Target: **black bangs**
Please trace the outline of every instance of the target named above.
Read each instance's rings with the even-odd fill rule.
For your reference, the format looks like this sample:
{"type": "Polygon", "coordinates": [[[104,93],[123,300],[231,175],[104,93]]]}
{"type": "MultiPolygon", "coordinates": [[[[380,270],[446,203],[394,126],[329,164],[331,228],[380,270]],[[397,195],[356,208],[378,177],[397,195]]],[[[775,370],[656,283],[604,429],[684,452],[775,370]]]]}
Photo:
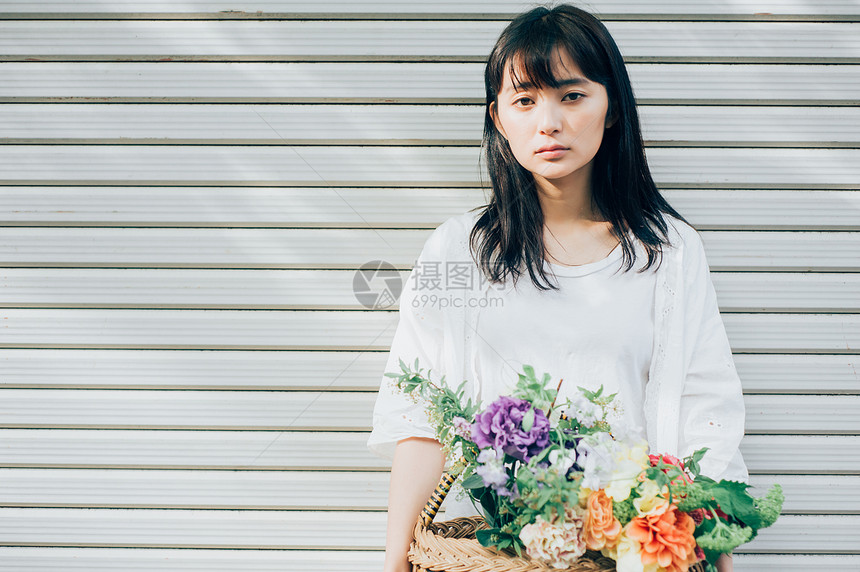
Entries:
{"type": "Polygon", "coordinates": [[[564,18],[548,18],[549,10],[538,8],[532,17],[505,31],[508,39],[490,57],[486,80],[495,97],[503,87],[504,72],[506,67],[517,91],[524,86],[559,88],[561,84],[558,75],[562,70],[558,69],[561,53],[565,52],[578,66],[587,79],[606,85],[608,79],[603,71],[609,67],[606,56],[597,47],[598,42],[580,23],[564,18]]]}
{"type": "MultiPolygon", "coordinates": [[[[507,61],[509,73],[516,91],[522,89],[523,84],[527,83],[537,88],[558,88],[560,84],[553,70],[554,64],[558,61],[559,51],[557,32],[539,19],[530,23],[529,29],[524,30],[517,43],[509,47],[509,53],[504,55],[501,61],[507,61]]],[[[499,79],[498,90],[502,89],[503,74],[499,79]]]]}
{"type": "MultiPolygon", "coordinates": [[[[530,86],[540,89],[547,87],[554,88],[560,87],[560,83],[553,70],[554,65],[558,60],[558,48],[556,47],[545,51],[532,49],[528,49],[513,56],[508,59],[508,70],[516,92],[530,86]]],[[[499,92],[503,87],[500,80],[499,92]]]]}

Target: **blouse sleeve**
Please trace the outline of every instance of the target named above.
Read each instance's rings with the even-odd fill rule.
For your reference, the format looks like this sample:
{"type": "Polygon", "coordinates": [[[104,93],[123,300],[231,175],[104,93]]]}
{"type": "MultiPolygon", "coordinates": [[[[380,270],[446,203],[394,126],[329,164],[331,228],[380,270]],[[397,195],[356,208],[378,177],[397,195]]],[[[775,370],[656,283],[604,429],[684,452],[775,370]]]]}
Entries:
{"type": "Polygon", "coordinates": [[[697,232],[693,231],[685,247],[684,264],[685,296],[685,330],[694,342],[685,345],[685,375],[680,404],[679,451],[683,457],[702,447],[710,448],[700,464],[702,473],[714,479],[727,479],[748,482],[749,476],[739,448],[744,432],[745,409],[741,382],[736,371],[729,342],[721,316],[702,241],[697,232]]]}
{"type": "MultiPolygon", "coordinates": [[[[430,301],[441,296],[442,287],[439,283],[444,267],[442,238],[444,229],[440,226],[430,235],[403,288],[399,303],[399,319],[390,348],[384,372],[402,373],[398,360],[402,360],[412,368],[417,357],[419,367],[423,369],[425,374],[430,370],[431,379],[438,383],[443,373],[443,340],[444,328],[442,311],[437,304],[430,301]]],[[[396,385],[396,380],[383,374],[372,417],[372,430],[367,445],[371,452],[381,457],[393,458],[396,442],[409,437],[435,438],[435,433],[427,418],[425,404],[402,392],[396,385]]]]}

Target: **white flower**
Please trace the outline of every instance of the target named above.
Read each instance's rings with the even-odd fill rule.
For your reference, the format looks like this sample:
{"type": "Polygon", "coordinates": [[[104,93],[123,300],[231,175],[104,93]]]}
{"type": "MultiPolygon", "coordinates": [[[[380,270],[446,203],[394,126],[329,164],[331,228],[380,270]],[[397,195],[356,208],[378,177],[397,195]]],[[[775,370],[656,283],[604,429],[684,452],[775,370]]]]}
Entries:
{"type": "Polygon", "coordinates": [[[616,501],[622,501],[628,498],[631,490],[638,482],[637,478],[642,471],[650,466],[647,441],[642,441],[632,446],[626,443],[616,441],[614,453],[614,465],[610,480],[605,489],[606,494],[616,501]]]}
{"type": "Polygon", "coordinates": [[[583,477],[582,486],[592,490],[598,490],[604,487],[611,477],[615,467],[615,443],[607,433],[599,432],[583,438],[577,446],[578,463],[583,469],[583,477]]]}
{"type": "Polygon", "coordinates": [[[601,418],[602,414],[599,407],[585,397],[585,396],[578,392],[571,401],[570,399],[573,415],[583,426],[591,427],[601,418]]]}
{"type": "Polygon", "coordinates": [[[577,458],[575,449],[567,449],[563,452],[559,449],[554,449],[549,453],[548,457],[551,467],[556,470],[561,475],[566,475],[569,470],[575,463],[577,458]]]}
{"type": "Polygon", "coordinates": [[[502,461],[503,455],[491,448],[485,448],[479,454],[477,460],[479,464],[475,471],[483,481],[485,486],[502,487],[507,483],[508,477],[502,461]]]}

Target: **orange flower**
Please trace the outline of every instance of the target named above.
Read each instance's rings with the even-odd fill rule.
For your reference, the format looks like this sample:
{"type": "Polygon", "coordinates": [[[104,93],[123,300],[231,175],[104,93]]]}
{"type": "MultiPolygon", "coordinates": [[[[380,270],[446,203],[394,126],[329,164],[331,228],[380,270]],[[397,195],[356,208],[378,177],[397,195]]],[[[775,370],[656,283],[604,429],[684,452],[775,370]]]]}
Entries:
{"type": "Polygon", "coordinates": [[[641,543],[641,557],[644,565],[656,564],[668,572],[687,572],[688,568],[697,561],[695,551],[696,543],[693,535],[695,524],[692,518],[687,514],[678,510],[673,504],[668,509],[658,514],[650,514],[635,518],[626,526],[626,532],[629,537],[641,543]]]}
{"type": "Polygon", "coordinates": [[[592,493],[588,498],[587,505],[587,513],[583,530],[583,537],[588,548],[592,550],[600,550],[606,547],[611,547],[616,544],[621,533],[622,528],[620,522],[613,516],[613,501],[602,489],[592,493]]]}

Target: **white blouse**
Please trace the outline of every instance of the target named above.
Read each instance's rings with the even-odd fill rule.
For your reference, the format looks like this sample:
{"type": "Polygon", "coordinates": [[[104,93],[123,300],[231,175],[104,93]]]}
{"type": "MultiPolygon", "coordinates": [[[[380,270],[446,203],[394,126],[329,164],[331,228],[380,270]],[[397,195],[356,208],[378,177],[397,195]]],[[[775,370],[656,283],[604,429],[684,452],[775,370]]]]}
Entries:
{"type": "Polygon", "coordinates": [[[559,291],[538,290],[527,276],[521,277],[515,289],[510,283],[490,297],[493,303],[477,310],[476,359],[477,378],[480,382],[480,397],[485,405],[501,395],[510,393],[524,364],[533,365],[538,376],[551,373],[553,385],[561,381],[559,400],[569,397],[578,386],[593,390],[603,386],[605,394],[617,393],[614,403],[620,405],[615,423],[622,423],[640,438],[645,438],[644,395],[653,348],[653,317],[656,279],[653,267],[644,273],[622,272],[623,251],[620,243],[606,258],[576,267],[545,263],[546,270],[555,274],[559,291]]]}
{"type": "MultiPolygon", "coordinates": [[[[399,319],[384,372],[400,372],[399,358],[412,365],[416,359],[434,381],[444,380],[453,387],[467,379],[466,393],[486,405],[512,385],[523,363],[534,366],[537,374],[549,373],[565,380],[562,389],[603,386],[619,393],[628,423],[642,425],[651,450],[683,457],[704,446],[711,448],[701,463],[702,472],[710,477],[749,481],[747,470],[738,447],[743,435],[744,409],[741,384],[736,372],[701,241],[694,228],[668,216],[670,246],[664,248],[662,263],[638,274],[648,257],[644,247],[634,239],[637,259],[631,271],[614,273],[622,258],[620,244],[606,259],[574,268],[550,264],[561,290],[538,293],[527,274],[518,280],[516,293],[508,285],[490,285],[474,262],[468,248],[468,235],[481,212],[469,212],[447,219],[430,235],[401,293],[399,319]]],[[[423,409],[401,393],[390,377],[382,377],[368,447],[377,455],[392,458],[396,443],[405,438],[435,436],[423,409]]]]}

